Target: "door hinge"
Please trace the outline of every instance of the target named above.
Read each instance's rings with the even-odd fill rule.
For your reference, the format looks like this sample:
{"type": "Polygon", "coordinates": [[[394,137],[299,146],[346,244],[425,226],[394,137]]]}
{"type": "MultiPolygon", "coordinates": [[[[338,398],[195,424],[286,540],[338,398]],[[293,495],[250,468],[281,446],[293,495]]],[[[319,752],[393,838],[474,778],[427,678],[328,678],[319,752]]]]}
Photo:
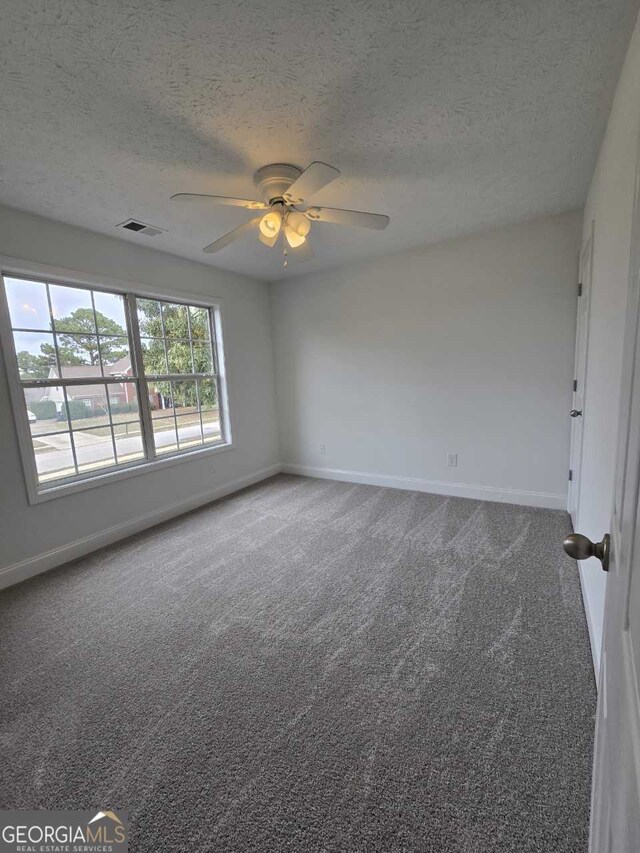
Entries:
{"type": "Polygon", "coordinates": [[[573,391],[576,392],[578,387],[578,381],[579,380],[575,379],[573,381],[573,391]]]}
{"type": "Polygon", "coordinates": [[[582,295],[583,290],[583,286],[581,282],[578,285],[578,296],[581,297],[582,295]]]}
{"type": "Polygon", "coordinates": [[[569,471],[569,475],[568,480],[571,481],[572,481],[573,477],[573,472],[571,468],[569,471]]]}

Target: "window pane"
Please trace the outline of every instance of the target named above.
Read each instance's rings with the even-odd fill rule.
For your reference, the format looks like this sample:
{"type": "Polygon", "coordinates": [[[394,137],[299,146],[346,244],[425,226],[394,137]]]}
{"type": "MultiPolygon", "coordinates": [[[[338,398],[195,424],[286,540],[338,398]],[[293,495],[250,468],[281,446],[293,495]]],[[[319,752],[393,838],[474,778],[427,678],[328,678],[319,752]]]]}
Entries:
{"type": "Polygon", "coordinates": [[[193,354],[194,372],[199,373],[213,373],[213,363],[210,343],[201,343],[195,342],[193,345],[193,354]]]}
{"type": "Polygon", "coordinates": [[[139,411],[136,386],[134,382],[122,382],[124,383],[107,385],[113,423],[122,423],[131,421],[135,421],[139,419],[139,411]]]}
{"type": "Polygon", "coordinates": [[[197,393],[197,384],[195,380],[173,382],[173,387],[175,410],[177,416],[178,436],[180,447],[191,446],[195,443],[200,444],[202,440],[200,418],[197,393]]]}
{"type": "Polygon", "coordinates": [[[42,283],[4,277],[12,327],[17,328],[24,328],[46,330],[50,329],[50,317],[46,289],[46,285],[42,283]]]}
{"type": "Polygon", "coordinates": [[[181,449],[202,444],[202,434],[199,411],[194,414],[177,416],[177,424],[179,445],[181,449]]]}
{"type": "Polygon", "coordinates": [[[13,334],[19,369],[20,379],[38,379],[47,378],[51,375],[57,377],[57,371],[51,372],[51,368],[56,368],[56,362],[53,335],[49,333],[27,332],[14,332],[13,334]]]}
{"type": "Polygon", "coordinates": [[[203,438],[205,442],[213,442],[221,440],[221,428],[217,409],[214,410],[202,411],[203,438]]]}
{"type": "Polygon", "coordinates": [[[103,374],[107,376],[119,373],[125,373],[130,369],[131,363],[128,339],[124,337],[112,337],[100,336],[99,340],[102,363],[103,374]]]}
{"type": "Polygon", "coordinates": [[[184,414],[198,412],[198,404],[197,385],[196,380],[183,380],[172,383],[173,395],[176,414],[184,414]]]}
{"type": "Polygon", "coordinates": [[[176,338],[189,339],[189,329],[187,317],[187,309],[185,305],[164,302],[162,305],[165,335],[168,338],[176,338]]]}
{"type": "Polygon", "coordinates": [[[68,286],[51,284],[49,288],[54,322],[54,328],[58,331],[65,331],[92,335],[96,333],[95,321],[91,296],[91,291],[68,286]]]}
{"type": "Polygon", "coordinates": [[[110,423],[108,411],[106,386],[98,384],[94,385],[67,386],[67,405],[70,419],[72,423],[72,430],[84,427],[109,427],[110,423]]]}
{"type": "Polygon", "coordinates": [[[168,414],[173,414],[173,402],[171,386],[171,382],[153,382],[148,384],[149,399],[153,417],[162,417],[168,414]]]}
{"type": "Polygon", "coordinates": [[[94,291],[94,300],[98,332],[109,335],[126,335],[126,328],[127,330],[124,297],[117,294],[106,293],[98,291],[94,291]]]}
{"type": "Polygon", "coordinates": [[[62,410],[63,393],[61,388],[50,388],[24,388],[24,394],[30,431],[33,436],[69,430],[65,414],[62,410]]]}
{"type": "Polygon", "coordinates": [[[74,430],[73,435],[79,471],[85,472],[115,465],[115,460],[111,432],[108,426],[103,428],[84,430],[74,430]]]}
{"type": "Polygon", "coordinates": [[[175,452],[178,448],[175,425],[175,419],[172,417],[170,418],[153,419],[153,425],[154,439],[157,453],[160,454],[171,452],[175,452]]]}
{"type": "Polygon", "coordinates": [[[136,421],[114,423],[113,428],[114,434],[116,438],[124,438],[132,436],[141,435],[142,430],[140,420],[136,421]]]}
{"type": "Polygon", "coordinates": [[[98,345],[98,339],[96,335],[79,335],[64,333],[57,335],[58,352],[62,374],[62,378],[73,378],[87,376],[102,376],[101,372],[98,345]]]}
{"type": "Polygon", "coordinates": [[[217,388],[216,381],[213,379],[200,379],[198,382],[200,405],[203,410],[212,409],[217,409],[218,405],[217,388]]]}
{"type": "Polygon", "coordinates": [[[215,380],[201,379],[198,384],[200,399],[204,441],[214,442],[221,440],[221,429],[218,405],[217,385],[215,380]]]}
{"type": "Polygon", "coordinates": [[[142,433],[142,426],[140,420],[115,423],[113,427],[118,464],[122,464],[134,461],[145,457],[142,433]]]}
{"type": "Polygon", "coordinates": [[[142,436],[132,431],[129,435],[123,435],[119,434],[115,436],[116,450],[119,464],[124,464],[145,458],[142,436]]]}
{"type": "Polygon", "coordinates": [[[118,461],[119,464],[123,464],[144,458],[144,448],[141,430],[141,424],[139,420],[123,423],[115,423],[113,427],[118,461]]]}
{"type": "Polygon", "coordinates": [[[33,437],[42,437],[46,435],[60,433],[68,431],[69,425],[64,413],[62,413],[54,420],[43,421],[39,420],[34,423],[30,423],[30,430],[33,437]]]}
{"type": "Polygon", "coordinates": [[[153,300],[143,299],[137,298],[137,305],[138,321],[141,336],[150,337],[163,337],[160,302],[153,300]]]}
{"type": "Polygon", "coordinates": [[[168,373],[167,361],[166,357],[164,340],[160,339],[148,339],[142,338],[141,343],[143,355],[143,367],[146,374],[153,375],[164,375],[168,373]]]}
{"type": "Polygon", "coordinates": [[[68,431],[69,427],[68,422],[64,414],[60,414],[56,420],[46,421],[39,421],[30,424],[30,430],[33,437],[42,437],[46,435],[60,433],[68,431]]]}
{"type": "Polygon", "coordinates": [[[189,308],[192,336],[194,340],[210,339],[209,314],[208,310],[200,307],[190,306],[189,308]]]}
{"type": "Polygon", "coordinates": [[[36,467],[38,474],[38,482],[43,483],[60,478],[72,476],[76,474],[71,447],[70,432],[64,432],[54,435],[40,436],[32,438],[36,467]]]}
{"type": "Polygon", "coordinates": [[[174,374],[189,374],[193,372],[191,357],[191,351],[189,342],[181,341],[173,341],[167,340],[167,356],[169,373],[174,374]]]}

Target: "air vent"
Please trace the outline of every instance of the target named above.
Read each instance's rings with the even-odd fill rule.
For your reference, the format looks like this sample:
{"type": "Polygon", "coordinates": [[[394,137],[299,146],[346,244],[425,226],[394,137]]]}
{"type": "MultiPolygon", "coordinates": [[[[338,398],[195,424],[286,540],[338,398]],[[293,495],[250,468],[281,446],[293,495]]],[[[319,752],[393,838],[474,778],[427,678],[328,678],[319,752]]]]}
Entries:
{"type": "Polygon", "coordinates": [[[117,225],[116,227],[133,232],[145,235],[150,237],[159,235],[165,230],[133,219],[129,219],[117,225]]]}

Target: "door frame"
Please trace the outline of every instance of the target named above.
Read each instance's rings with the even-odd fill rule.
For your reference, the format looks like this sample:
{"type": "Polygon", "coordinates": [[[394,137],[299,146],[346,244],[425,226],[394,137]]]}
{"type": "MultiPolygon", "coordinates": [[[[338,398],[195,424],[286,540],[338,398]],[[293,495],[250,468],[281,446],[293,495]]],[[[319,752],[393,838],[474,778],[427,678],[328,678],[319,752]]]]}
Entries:
{"type": "MultiPolygon", "coordinates": [[[[586,411],[588,357],[589,343],[594,246],[595,220],[592,220],[587,238],[581,248],[579,264],[579,283],[582,289],[577,302],[575,348],[574,359],[574,381],[581,375],[583,386],[581,390],[583,411],[586,411]],[[579,325],[581,316],[584,316],[584,349],[581,357],[579,349],[580,339],[580,330],[579,325]],[[583,275],[588,258],[588,276],[583,275]],[[585,300],[581,304],[579,300],[585,300]]],[[[570,514],[574,528],[577,529],[579,523],[584,441],[584,416],[580,432],[579,447],[575,444],[574,429],[571,428],[569,463],[572,467],[575,452],[578,460],[576,467],[572,469],[572,480],[569,484],[567,495],[567,510],[570,514]],[[575,511],[571,514],[571,505],[575,489],[575,511]]]]}

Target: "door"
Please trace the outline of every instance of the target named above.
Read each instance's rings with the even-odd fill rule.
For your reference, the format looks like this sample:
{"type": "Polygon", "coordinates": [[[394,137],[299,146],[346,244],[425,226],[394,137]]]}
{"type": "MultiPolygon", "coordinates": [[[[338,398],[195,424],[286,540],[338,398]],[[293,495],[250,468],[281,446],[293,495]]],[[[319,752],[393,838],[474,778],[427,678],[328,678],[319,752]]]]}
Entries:
{"type": "Polygon", "coordinates": [[[582,449],[583,426],[585,414],[585,395],[591,288],[591,277],[593,246],[593,222],[591,234],[583,248],[580,260],[575,360],[573,387],[573,399],[571,413],[570,478],[568,496],[568,509],[575,529],[578,523],[577,518],[579,496],[582,449]]]}
{"type": "MultiPolygon", "coordinates": [[[[637,853],[640,849],[640,509],[639,501],[640,475],[640,333],[639,326],[640,256],[640,230],[639,183],[636,179],[629,286],[624,345],[618,443],[614,496],[611,519],[611,546],[608,570],[604,631],[596,729],[590,836],[590,853],[637,853]]],[[[593,556],[592,545],[582,537],[574,537],[585,551],[578,556],[593,556]]],[[[604,557],[601,547],[595,556],[604,557]]]]}

